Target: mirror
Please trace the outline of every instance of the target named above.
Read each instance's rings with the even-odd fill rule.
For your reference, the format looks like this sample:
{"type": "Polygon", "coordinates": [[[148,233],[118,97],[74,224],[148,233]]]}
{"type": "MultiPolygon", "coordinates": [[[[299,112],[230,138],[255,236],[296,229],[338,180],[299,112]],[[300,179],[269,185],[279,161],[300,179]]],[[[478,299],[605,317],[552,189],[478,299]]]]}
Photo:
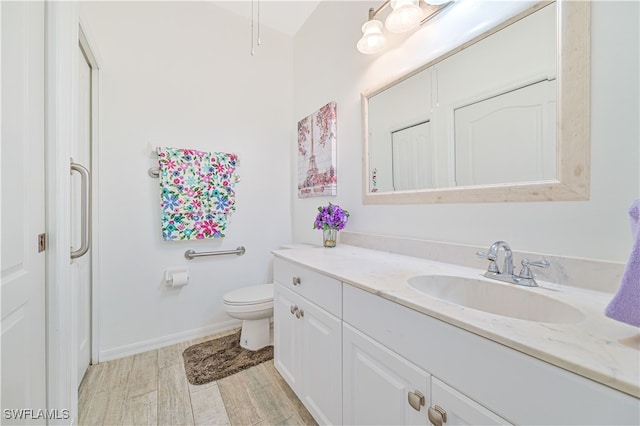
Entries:
{"type": "Polygon", "coordinates": [[[397,80],[362,94],[364,151],[363,178],[364,204],[570,200],[583,200],[589,197],[589,67],[589,2],[561,1],[543,2],[397,80]]]}

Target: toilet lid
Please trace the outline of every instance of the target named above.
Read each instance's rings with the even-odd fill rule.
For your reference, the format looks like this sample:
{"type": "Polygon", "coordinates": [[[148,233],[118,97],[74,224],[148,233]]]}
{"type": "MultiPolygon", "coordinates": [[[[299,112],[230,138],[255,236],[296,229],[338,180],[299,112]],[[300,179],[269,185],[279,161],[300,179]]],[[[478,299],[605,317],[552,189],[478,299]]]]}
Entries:
{"type": "Polygon", "coordinates": [[[268,302],[273,300],[273,284],[263,284],[265,285],[260,285],[245,287],[226,293],[223,298],[225,303],[236,305],[244,305],[268,302]]]}

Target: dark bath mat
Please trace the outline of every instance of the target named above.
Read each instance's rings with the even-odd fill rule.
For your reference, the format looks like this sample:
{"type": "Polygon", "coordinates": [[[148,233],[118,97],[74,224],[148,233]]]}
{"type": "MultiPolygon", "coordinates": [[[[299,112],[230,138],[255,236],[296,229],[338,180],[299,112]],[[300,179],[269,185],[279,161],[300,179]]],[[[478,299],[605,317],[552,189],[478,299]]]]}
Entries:
{"type": "Polygon", "coordinates": [[[188,381],[195,386],[218,380],[271,359],[273,359],[273,346],[268,346],[256,351],[251,351],[240,347],[240,331],[233,334],[194,345],[187,348],[183,353],[184,364],[188,381]]]}

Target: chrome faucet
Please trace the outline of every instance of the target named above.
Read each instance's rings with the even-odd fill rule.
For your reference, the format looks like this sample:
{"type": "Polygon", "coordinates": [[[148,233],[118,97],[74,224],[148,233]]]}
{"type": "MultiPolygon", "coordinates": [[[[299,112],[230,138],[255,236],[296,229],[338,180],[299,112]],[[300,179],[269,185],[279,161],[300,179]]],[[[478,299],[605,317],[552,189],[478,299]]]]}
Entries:
{"type": "MultiPolygon", "coordinates": [[[[497,241],[490,246],[488,253],[486,257],[495,264],[495,262],[498,258],[498,252],[502,247],[505,253],[503,271],[502,273],[508,275],[513,275],[513,257],[512,252],[510,247],[507,242],[501,241],[497,241]]],[[[498,270],[495,272],[500,273],[500,271],[498,270]]]]}
{"type": "Polygon", "coordinates": [[[517,276],[513,270],[513,254],[509,245],[504,241],[497,241],[490,246],[488,253],[480,252],[476,252],[477,256],[488,259],[490,263],[484,276],[489,278],[520,285],[534,287],[538,287],[530,268],[532,266],[546,268],[550,266],[549,262],[544,257],[541,261],[532,262],[525,258],[521,261],[522,269],[517,276]],[[498,257],[498,253],[501,248],[505,251],[502,273],[496,263],[498,257]]]}

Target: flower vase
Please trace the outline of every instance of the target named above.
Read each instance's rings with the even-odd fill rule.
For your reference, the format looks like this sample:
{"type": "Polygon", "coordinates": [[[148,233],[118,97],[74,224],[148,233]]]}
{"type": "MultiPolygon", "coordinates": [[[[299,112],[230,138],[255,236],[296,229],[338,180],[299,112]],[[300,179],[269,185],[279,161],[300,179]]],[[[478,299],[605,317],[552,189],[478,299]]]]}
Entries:
{"type": "Polygon", "coordinates": [[[337,242],[337,229],[333,228],[328,228],[330,229],[323,229],[323,241],[324,247],[335,247],[337,242]]]}

